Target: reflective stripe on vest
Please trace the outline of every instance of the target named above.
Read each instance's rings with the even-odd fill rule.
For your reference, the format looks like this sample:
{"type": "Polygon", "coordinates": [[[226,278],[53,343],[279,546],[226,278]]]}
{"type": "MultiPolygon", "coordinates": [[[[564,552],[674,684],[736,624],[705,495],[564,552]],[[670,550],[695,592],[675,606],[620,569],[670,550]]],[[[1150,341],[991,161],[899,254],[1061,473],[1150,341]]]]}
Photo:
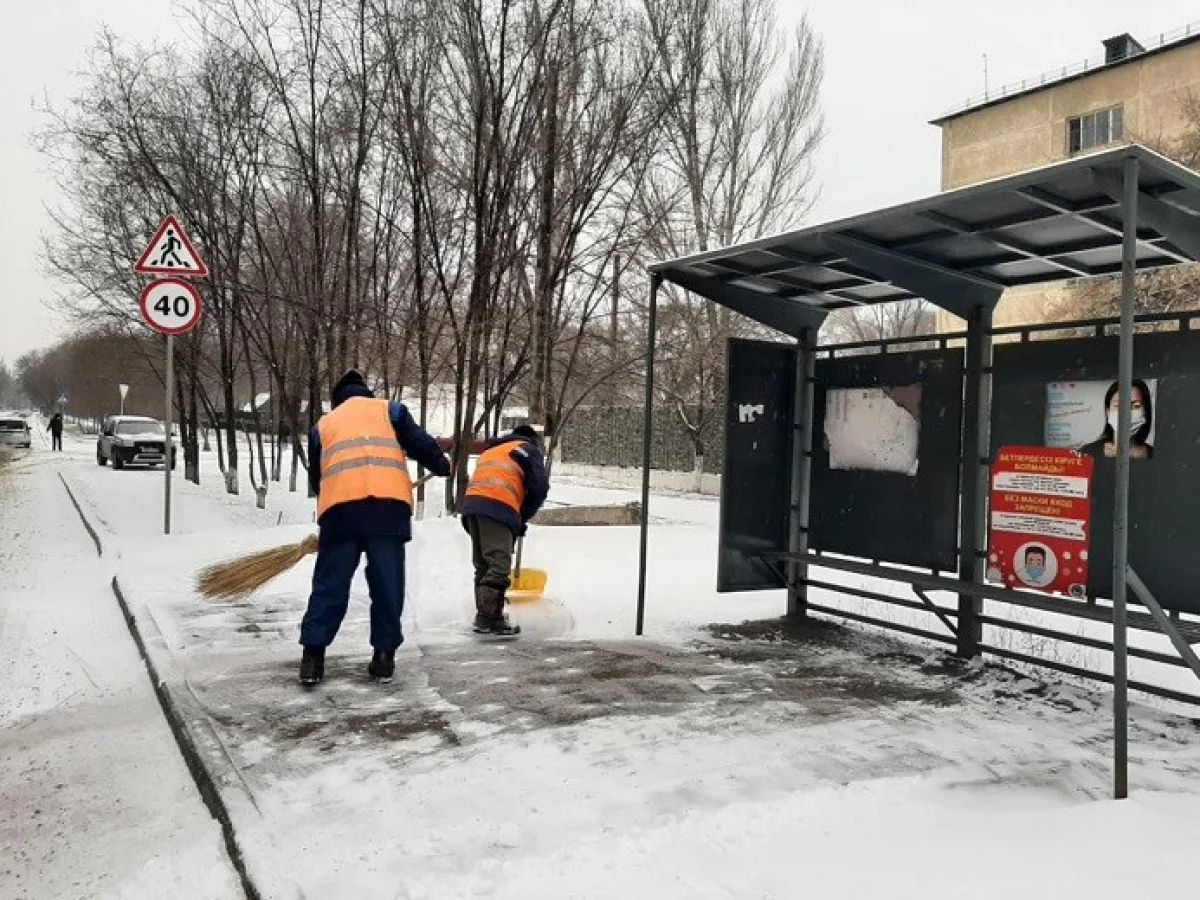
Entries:
{"type": "Polygon", "coordinates": [[[492,500],[504,504],[519,514],[525,498],[524,474],[519,464],[511,458],[512,451],[524,442],[510,441],[489,449],[480,455],[467,488],[466,496],[492,500]]]}
{"type": "Polygon", "coordinates": [[[405,455],[397,441],[389,413],[389,402],[385,399],[363,398],[350,398],[322,417],[318,424],[321,447],[321,476],[318,500],[318,518],[333,506],[370,498],[397,500],[412,506],[413,492],[405,455]]]}

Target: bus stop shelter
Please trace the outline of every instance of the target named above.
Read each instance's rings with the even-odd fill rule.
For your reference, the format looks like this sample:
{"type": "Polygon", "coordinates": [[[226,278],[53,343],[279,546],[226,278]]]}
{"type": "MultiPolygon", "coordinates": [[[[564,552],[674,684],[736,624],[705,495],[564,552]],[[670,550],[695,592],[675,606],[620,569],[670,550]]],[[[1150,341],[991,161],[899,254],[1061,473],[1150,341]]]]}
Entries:
{"type": "MultiPolygon", "coordinates": [[[[779,586],[787,587],[789,615],[805,614],[808,566],[828,563],[810,550],[814,446],[814,375],[818,354],[817,334],[830,311],[920,298],[965,320],[961,389],[961,429],[956,435],[954,516],[957,565],[911,578],[915,590],[954,590],[957,595],[955,650],[966,658],[980,654],[983,599],[1022,602],[1013,589],[985,584],[993,416],[994,310],[1006,288],[1120,274],[1121,278],[1119,335],[1113,346],[1120,400],[1111,507],[1111,611],[1115,718],[1115,794],[1127,793],[1127,598],[1131,586],[1185,661],[1200,677],[1200,665],[1186,635],[1131,568],[1129,559],[1130,429],[1135,350],[1145,338],[1135,335],[1135,275],[1141,271],[1200,261],[1200,176],[1143,146],[1127,145],[867,214],[651,265],[645,408],[637,634],[644,628],[657,315],[660,291],[666,283],[712,301],[786,337],[796,366],[787,390],[792,402],[772,464],[786,473],[786,498],[748,491],[741,503],[765,505],[749,513],[786,518],[786,538],[749,555],[743,549],[724,556],[732,502],[727,482],[722,502],[722,565],[777,565],[784,573],[779,586]]],[[[873,560],[841,564],[865,576],[895,577],[896,569],[873,560]]],[[[725,589],[736,589],[737,578],[723,578],[725,589]]]]}

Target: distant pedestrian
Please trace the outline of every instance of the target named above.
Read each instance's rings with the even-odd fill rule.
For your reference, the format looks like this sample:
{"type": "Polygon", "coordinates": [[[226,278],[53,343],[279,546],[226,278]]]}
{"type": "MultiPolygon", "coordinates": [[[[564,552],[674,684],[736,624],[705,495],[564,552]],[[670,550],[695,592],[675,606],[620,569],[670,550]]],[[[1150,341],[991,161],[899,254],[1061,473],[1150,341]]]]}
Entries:
{"type": "Polygon", "coordinates": [[[56,412],[52,417],[47,427],[47,431],[51,432],[52,440],[52,449],[55,451],[62,451],[63,418],[61,412],[56,412]]]}
{"type": "Polygon", "coordinates": [[[534,517],[547,497],[549,486],[539,435],[531,426],[521,425],[507,435],[494,440],[480,456],[471,477],[461,509],[463,525],[471,537],[474,572],[476,611],[474,631],[481,634],[517,635],[521,627],[510,622],[504,610],[515,539],[526,534],[528,521],[534,517]]]}
{"type": "Polygon", "coordinates": [[[390,681],[394,673],[394,653],[403,641],[401,622],[405,591],[405,545],[411,538],[412,483],[407,470],[407,456],[439,476],[448,476],[453,468],[433,437],[418,426],[403,403],[375,398],[358,371],[349,371],[332,390],[332,410],[323,416],[309,436],[309,484],[318,498],[319,546],[308,607],[301,624],[302,657],[299,678],[307,686],[323,680],[326,648],[333,642],[347,610],[352,579],[364,552],[367,558],[366,576],[370,597],[370,641],[375,651],[367,673],[379,681],[390,681]]]}

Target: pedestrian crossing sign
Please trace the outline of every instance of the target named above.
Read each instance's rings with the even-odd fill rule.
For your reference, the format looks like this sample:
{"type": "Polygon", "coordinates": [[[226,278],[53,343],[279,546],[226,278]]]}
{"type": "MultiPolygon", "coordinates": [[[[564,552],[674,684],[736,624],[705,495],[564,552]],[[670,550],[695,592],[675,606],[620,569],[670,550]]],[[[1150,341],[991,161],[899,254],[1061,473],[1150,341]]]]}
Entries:
{"type": "Polygon", "coordinates": [[[173,215],[168,215],[133,268],[136,273],[146,275],[180,275],[198,277],[207,277],[208,270],[183,228],[173,215]]]}

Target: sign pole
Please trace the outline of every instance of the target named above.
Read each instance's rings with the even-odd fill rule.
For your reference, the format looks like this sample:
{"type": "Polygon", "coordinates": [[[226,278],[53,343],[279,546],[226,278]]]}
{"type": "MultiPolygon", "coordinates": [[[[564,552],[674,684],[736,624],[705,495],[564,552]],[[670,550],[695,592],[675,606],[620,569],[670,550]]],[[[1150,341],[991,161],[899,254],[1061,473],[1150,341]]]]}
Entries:
{"type": "Polygon", "coordinates": [[[173,454],[172,431],[174,376],[174,335],[167,334],[166,339],[165,410],[165,447],[164,468],[165,476],[164,499],[164,535],[171,534],[171,485],[173,454]]]}
{"type": "MultiPolygon", "coordinates": [[[[208,269],[175,216],[168,215],[134,266],[134,272],[141,275],[165,275],[147,286],[140,293],[139,302],[142,317],[150,327],[166,336],[165,370],[164,511],[164,535],[171,534],[171,490],[173,453],[174,335],[188,333],[198,324],[202,314],[202,302],[200,294],[192,284],[178,277],[201,278],[208,276],[208,269]]],[[[127,387],[121,384],[122,410],[127,387]]]]}

